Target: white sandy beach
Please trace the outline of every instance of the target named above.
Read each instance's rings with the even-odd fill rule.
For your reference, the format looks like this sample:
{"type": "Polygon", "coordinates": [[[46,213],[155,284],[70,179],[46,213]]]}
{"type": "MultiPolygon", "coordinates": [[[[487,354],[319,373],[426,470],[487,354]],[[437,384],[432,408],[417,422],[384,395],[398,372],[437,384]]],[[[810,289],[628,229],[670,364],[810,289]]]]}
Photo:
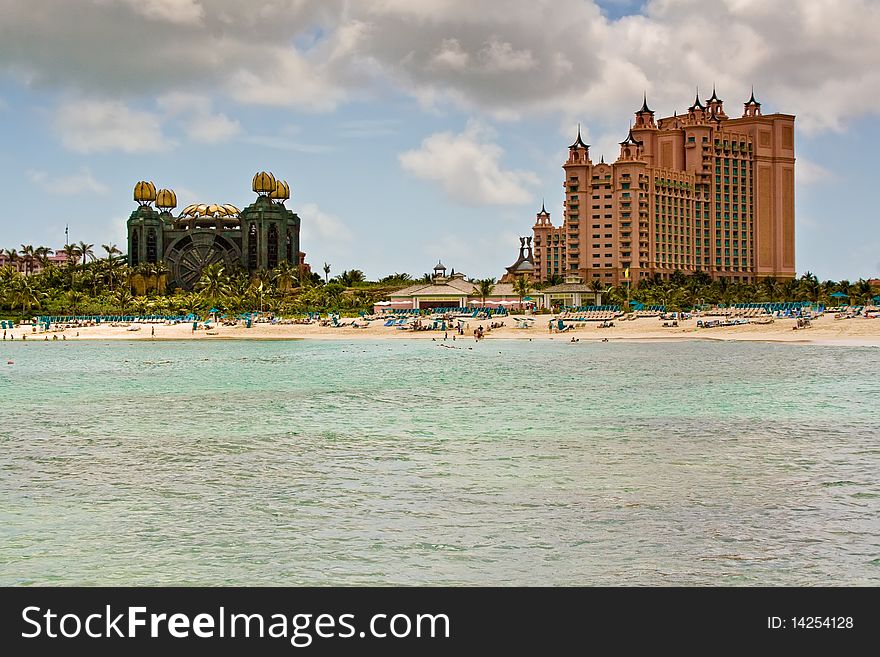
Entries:
{"type": "MultiPolygon", "coordinates": [[[[473,331],[483,325],[485,339],[519,339],[569,341],[633,340],[640,341],[693,339],[731,340],[850,345],[880,345],[880,319],[853,318],[839,320],[827,314],[813,321],[810,328],[794,330],[795,319],[776,319],[772,324],[751,324],[707,329],[696,327],[696,319],[680,320],[677,327],[663,327],[663,321],[653,317],[626,321],[614,320],[614,327],[600,328],[598,322],[573,322],[574,328],[563,333],[547,330],[551,315],[536,315],[531,328],[516,328],[516,322],[511,318],[487,320],[467,320],[464,336],[448,330],[448,340],[474,340],[473,331]],[[486,331],[491,323],[503,321],[505,326],[486,331]]],[[[28,324],[6,332],[17,341],[26,333],[27,340],[45,341],[45,337],[72,340],[156,340],[291,339],[347,340],[358,339],[405,339],[444,340],[444,331],[416,331],[384,326],[384,320],[372,320],[367,328],[321,326],[317,324],[280,324],[258,323],[252,327],[213,325],[209,331],[201,328],[193,333],[191,322],[171,325],[161,324],[102,325],[34,333],[28,324]]]]}

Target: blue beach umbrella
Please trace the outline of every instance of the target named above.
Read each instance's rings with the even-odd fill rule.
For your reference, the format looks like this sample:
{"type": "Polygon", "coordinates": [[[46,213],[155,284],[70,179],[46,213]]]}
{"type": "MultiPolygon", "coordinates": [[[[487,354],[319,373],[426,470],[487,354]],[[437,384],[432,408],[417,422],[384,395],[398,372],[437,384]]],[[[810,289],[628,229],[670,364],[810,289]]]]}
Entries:
{"type": "Polygon", "coordinates": [[[846,294],[842,292],[835,292],[830,295],[831,297],[836,298],[848,298],[849,295],[846,294]]]}

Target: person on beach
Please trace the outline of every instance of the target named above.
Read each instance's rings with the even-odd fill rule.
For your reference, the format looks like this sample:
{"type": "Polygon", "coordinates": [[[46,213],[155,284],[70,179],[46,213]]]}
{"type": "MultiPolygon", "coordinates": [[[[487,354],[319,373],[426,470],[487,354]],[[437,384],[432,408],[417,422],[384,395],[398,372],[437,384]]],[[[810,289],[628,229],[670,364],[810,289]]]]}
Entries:
{"type": "Polygon", "coordinates": [[[155,335],[155,326],[152,326],[151,329],[151,337],[154,337],[155,335]]]}

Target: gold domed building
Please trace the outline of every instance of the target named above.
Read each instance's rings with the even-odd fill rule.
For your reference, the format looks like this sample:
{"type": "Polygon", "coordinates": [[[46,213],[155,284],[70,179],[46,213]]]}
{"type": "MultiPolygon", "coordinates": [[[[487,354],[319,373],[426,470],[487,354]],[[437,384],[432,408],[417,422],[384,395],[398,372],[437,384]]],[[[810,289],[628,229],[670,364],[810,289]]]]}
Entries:
{"type": "Polygon", "coordinates": [[[140,181],[134,187],[134,200],[139,204],[127,221],[129,266],[164,261],[170,270],[169,286],[191,289],[199,279],[203,268],[209,264],[221,262],[230,268],[239,266],[249,272],[277,267],[281,262],[288,262],[309,270],[304,261],[305,254],[300,251],[300,217],[283,205],[290,196],[289,184],[266,172],[259,172],[253,177],[252,188],[257,194],[256,201],[242,210],[231,204],[189,204],[175,217],[172,213],[177,205],[176,193],[170,189],[157,189],[151,181],[140,181]]]}

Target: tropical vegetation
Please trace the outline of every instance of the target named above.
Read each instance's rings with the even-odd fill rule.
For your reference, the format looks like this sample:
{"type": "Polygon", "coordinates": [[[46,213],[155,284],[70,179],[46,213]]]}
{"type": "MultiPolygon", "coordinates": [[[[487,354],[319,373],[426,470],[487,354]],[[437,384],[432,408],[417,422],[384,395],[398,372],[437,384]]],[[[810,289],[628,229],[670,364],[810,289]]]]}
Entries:
{"type": "MultiPolygon", "coordinates": [[[[95,254],[95,244],[83,243],[65,245],[61,264],[50,260],[53,251],[43,246],[21,245],[20,249],[0,250],[7,264],[0,268],[0,315],[6,318],[26,319],[34,315],[153,314],[206,314],[213,309],[232,314],[258,310],[287,315],[334,311],[349,315],[368,310],[390,293],[417,281],[431,281],[429,273],[416,279],[407,273],[394,273],[375,281],[369,281],[362,270],[345,270],[331,279],[329,264],[324,263],[320,272],[308,273],[287,262],[270,271],[258,271],[251,275],[242,269],[217,263],[206,266],[194,290],[166,289],[169,270],[164,262],[142,264],[132,269],[116,244],[103,244],[101,257],[95,254]]],[[[807,301],[830,306],[842,303],[868,304],[880,290],[866,281],[820,281],[810,271],[795,279],[766,278],[754,283],[735,283],[724,279],[712,280],[705,272],[688,275],[678,272],[665,281],[658,276],[641,280],[637,285],[610,287],[596,280],[588,282],[591,289],[602,294],[603,303],[625,305],[627,301],[666,306],[669,310],[686,310],[697,306],[759,302],[807,301]]],[[[521,303],[531,292],[561,282],[557,278],[535,286],[521,276],[513,284],[521,303]]],[[[485,303],[497,283],[494,278],[473,279],[473,295],[485,303]]]]}

